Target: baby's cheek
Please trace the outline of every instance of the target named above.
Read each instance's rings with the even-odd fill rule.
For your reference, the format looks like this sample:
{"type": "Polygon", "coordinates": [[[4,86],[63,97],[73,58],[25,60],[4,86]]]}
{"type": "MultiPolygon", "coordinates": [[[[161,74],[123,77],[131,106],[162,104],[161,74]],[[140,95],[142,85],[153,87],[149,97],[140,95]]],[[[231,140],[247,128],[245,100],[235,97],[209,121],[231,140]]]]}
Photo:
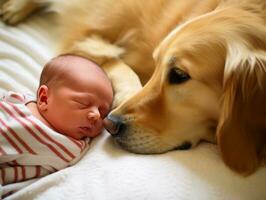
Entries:
{"type": "Polygon", "coordinates": [[[100,120],[99,124],[98,125],[98,132],[101,133],[102,132],[104,127],[103,124],[103,120],[100,120]]]}
{"type": "Polygon", "coordinates": [[[99,127],[103,128],[103,120],[101,120],[103,119],[99,120],[98,124],[99,122],[99,127]]]}
{"type": "Polygon", "coordinates": [[[103,122],[104,121],[100,120],[96,123],[98,124],[95,124],[94,129],[91,133],[91,136],[89,137],[95,137],[102,133],[103,129],[103,122]]]}

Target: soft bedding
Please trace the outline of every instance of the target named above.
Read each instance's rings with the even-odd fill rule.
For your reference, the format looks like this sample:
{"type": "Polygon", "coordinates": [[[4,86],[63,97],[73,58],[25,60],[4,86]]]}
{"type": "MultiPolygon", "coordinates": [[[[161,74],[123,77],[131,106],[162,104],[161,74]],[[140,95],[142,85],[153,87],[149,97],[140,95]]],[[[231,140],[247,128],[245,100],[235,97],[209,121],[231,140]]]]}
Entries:
{"type": "MultiPolygon", "coordinates": [[[[253,175],[246,178],[239,176],[228,169],[222,161],[215,145],[204,143],[189,151],[177,151],[159,155],[139,155],[126,152],[114,144],[107,132],[103,131],[101,136],[93,140],[89,150],[82,159],[75,165],[35,181],[6,199],[28,199],[51,199],[64,200],[68,199],[123,200],[149,199],[156,200],[209,200],[266,200],[266,168],[262,168],[253,175]]],[[[45,15],[36,16],[16,27],[9,27],[0,22],[0,92],[9,90],[34,93],[38,84],[39,74],[44,63],[55,55],[56,42],[61,33],[56,32],[56,24],[51,20],[52,16],[45,15]]],[[[0,191],[4,188],[0,186],[0,191]]]]}

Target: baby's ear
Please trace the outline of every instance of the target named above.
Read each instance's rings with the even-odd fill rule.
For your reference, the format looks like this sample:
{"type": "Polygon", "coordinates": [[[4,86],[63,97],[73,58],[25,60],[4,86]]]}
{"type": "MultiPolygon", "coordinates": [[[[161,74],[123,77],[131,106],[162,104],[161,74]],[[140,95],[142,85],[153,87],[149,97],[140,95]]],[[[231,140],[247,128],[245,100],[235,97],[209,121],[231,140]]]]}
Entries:
{"type": "Polygon", "coordinates": [[[39,110],[44,111],[46,111],[48,106],[48,87],[45,85],[41,85],[38,90],[37,95],[37,105],[39,109],[39,110]]]}

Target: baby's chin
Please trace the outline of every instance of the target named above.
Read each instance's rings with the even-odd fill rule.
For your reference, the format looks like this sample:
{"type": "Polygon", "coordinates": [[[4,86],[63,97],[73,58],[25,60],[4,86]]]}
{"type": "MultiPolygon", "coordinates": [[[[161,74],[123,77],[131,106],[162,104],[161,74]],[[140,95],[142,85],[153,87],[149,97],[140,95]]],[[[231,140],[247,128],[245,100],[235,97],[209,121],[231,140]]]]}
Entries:
{"type": "Polygon", "coordinates": [[[65,136],[72,138],[76,140],[80,140],[85,138],[88,136],[85,136],[85,135],[78,132],[72,133],[67,132],[69,133],[64,133],[65,136]]]}
{"type": "Polygon", "coordinates": [[[100,130],[95,130],[91,132],[88,133],[87,137],[93,138],[96,137],[102,133],[102,129],[100,130]]]}
{"type": "Polygon", "coordinates": [[[96,128],[80,127],[79,126],[79,130],[75,135],[74,133],[73,138],[78,139],[83,139],[87,137],[93,138],[99,135],[102,131],[102,129],[96,128]]]}

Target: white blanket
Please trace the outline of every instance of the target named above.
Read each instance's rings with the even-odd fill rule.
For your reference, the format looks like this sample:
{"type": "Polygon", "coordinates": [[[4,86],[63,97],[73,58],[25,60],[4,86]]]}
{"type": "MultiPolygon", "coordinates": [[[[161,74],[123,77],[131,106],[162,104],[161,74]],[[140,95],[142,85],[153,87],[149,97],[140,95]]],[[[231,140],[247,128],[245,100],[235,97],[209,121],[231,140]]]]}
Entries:
{"type": "MultiPolygon", "coordinates": [[[[244,178],[230,171],[223,163],[215,145],[207,144],[202,144],[192,150],[186,151],[177,151],[159,155],[138,155],[127,152],[118,147],[112,140],[106,131],[100,136],[93,141],[90,149],[81,161],[74,166],[65,169],[40,179],[29,186],[10,196],[8,199],[28,200],[31,199],[46,200],[50,199],[63,200],[95,200],[140,200],[144,199],[149,200],[226,200],[266,200],[266,168],[262,168],[254,175],[244,178]]],[[[9,27],[0,22],[0,91],[13,90],[21,92],[35,92],[38,82],[40,70],[44,63],[54,55],[57,38],[61,36],[54,31],[56,25],[51,20],[47,15],[35,17],[16,27],[9,27]]]]}

